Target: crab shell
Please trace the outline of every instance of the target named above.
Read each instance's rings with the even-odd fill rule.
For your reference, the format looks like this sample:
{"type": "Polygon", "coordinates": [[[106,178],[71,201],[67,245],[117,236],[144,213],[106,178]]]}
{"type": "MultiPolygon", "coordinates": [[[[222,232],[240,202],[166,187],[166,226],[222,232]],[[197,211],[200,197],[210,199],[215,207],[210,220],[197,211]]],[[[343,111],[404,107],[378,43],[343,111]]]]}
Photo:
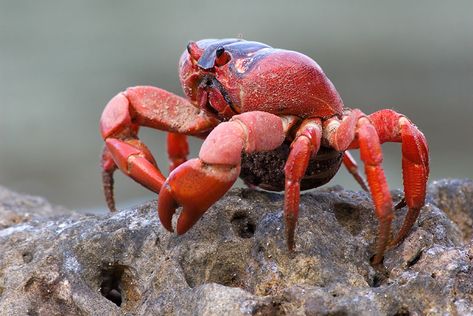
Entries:
{"type": "Polygon", "coordinates": [[[278,115],[295,115],[302,118],[315,116],[324,118],[342,114],[343,103],[334,86],[324,73],[320,66],[312,59],[298,52],[280,49],[275,49],[261,43],[236,39],[228,39],[216,40],[206,39],[194,43],[190,43],[187,50],[182,54],[179,64],[179,76],[185,94],[193,104],[215,114],[225,121],[235,114],[252,111],[263,111],[278,115]],[[226,53],[225,64],[219,66],[217,60],[217,51],[226,53]]]}

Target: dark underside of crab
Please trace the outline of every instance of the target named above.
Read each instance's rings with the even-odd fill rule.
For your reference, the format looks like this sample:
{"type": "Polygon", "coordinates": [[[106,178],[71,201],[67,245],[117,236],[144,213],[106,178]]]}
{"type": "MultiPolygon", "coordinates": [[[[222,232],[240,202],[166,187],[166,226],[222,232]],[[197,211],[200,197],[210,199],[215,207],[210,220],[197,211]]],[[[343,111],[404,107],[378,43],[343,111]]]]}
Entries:
{"type": "MultiPolygon", "coordinates": [[[[284,170],[290,150],[290,142],[286,141],[276,149],[271,151],[251,153],[252,154],[242,153],[242,160],[240,177],[247,185],[256,186],[269,191],[283,191],[285,187],[285,174],[284,170]]],[[[304,176],[301,181],[300,186],[301,190],[307,190],[321,186],[329,182],[335,175],[339,169],[342,162],[343,153],[330,148],[321,147],[315,158],[310,159],[304,176]]]]}

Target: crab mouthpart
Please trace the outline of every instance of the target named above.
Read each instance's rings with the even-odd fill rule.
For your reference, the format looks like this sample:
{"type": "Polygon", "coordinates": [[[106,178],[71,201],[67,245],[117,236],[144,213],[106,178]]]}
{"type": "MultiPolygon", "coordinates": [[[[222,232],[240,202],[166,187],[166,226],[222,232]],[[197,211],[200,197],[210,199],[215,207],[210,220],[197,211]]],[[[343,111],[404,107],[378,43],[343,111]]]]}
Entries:
{"type": "Polygon", "coordinates": [[[211,114],[218,116],[221,120],[228,120],[234,115],[240,113],[235,108],[223,86],[215,77],[211,76],[206,76],[202,78],[201,83],[198,88],[198,92],[197,97],[199,107],[211,114]]]}

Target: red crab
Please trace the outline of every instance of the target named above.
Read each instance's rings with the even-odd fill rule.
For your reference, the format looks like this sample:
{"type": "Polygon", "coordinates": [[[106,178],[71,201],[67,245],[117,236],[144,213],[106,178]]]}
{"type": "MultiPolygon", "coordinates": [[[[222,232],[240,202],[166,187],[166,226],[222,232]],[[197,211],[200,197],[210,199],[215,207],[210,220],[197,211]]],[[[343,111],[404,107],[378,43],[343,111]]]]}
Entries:
{"type": "Polygon", "coordinates": [[[107,203],[111,211],[115,209],[113,195],[113,173],[117,168],[142,185],[159,194],[158,211],[161,224],[172,233],[172,218],[179,205],[183,208],[176,225],[177,234],[183,234],[192,227],[210,206],[223,196],[240,175],[248,185],[275,191],[285,190],[284,210],[286,240],[290,250],[294,249],[294,233],[298,216],[300,191],[317,187],[328,182],[338,170],[342,162],[364,189],[369,190],[357,169],[357,164],[347,150],[359,148],[379,225],[379,234],[373,264],[379,264],[388,245],[395,245],[403,240],[418,217],[420,209],[424,204],[429,170],[428,149],[425,137],[412,122],[403,115],[387,109],[368,115],[357,109],[345,108],[338,92],[317,63],[309,57],[297,52],[273,48],[265,44],[239,39],[208,39],[189,43],[179,62],[179,75],[186,99],[156,87],[146,86],[133,87],[116,95],[106,106],[100,120],[100,130],[105,143],[102,157],[103,183],[107,203]],[[385,142],[400,142],[402,146],[402,163],[405,197],[399,206],[407,205],[409,210],[398,235],[390,242],[390,232],[393,215],[393,203],[382,166],[381,145],[385,142]],[[169,132],[167,142],[171,173],[167,179],[161,172],[146,145],[139,140],[137,134],[141,125],[169,132]],[[198,158],[187,161],[188,147],[186,134],[205,139],[198,158]]]}

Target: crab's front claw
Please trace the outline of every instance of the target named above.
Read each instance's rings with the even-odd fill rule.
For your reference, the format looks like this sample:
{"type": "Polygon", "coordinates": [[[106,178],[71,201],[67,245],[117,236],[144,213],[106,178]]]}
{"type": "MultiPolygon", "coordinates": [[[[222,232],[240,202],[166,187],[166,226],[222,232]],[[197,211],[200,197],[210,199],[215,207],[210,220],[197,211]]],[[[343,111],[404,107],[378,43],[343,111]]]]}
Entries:
{"type": "Polygon", "coordinates": [[[172,218],[177,208],[182,205],[182,211],[177,221],[176,230],[177,234],[183,234],[191,228],[205,212],[208,208],[224,195],[231,187],[238,177],[240,170],[240,165],[236,166],[208,164],[199,159],[192,159],[182,164],[172,171],[162,187],[159,194],[158,207],[158,212],[161,223],[168,231],[173,231],[172,222],[172,218]]]}

